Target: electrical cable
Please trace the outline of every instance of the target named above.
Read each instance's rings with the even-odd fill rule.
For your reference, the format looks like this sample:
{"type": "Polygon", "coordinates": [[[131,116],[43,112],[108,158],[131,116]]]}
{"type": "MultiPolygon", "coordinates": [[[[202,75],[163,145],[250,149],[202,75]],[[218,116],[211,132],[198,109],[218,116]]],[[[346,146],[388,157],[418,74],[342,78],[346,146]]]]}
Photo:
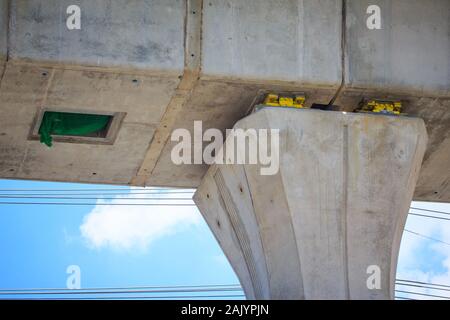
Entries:
{"type": "Polygon", "coordinates": [[[395,290],[395,292],[410,294],[420,295],[423,296],[439,298],[446,299],[450,300],[450,297],[448,296],[440,296],[431,294],[427,294],[423,293],[414,292],[399,290],[395,290]]]}
{"type": "Polygon", "coordinates": [[[193,202],[192,204],[168,203],[146,204],[140,203],[71,203],[59,202],[61,203],[55,202],[0,202],[0,205],[53,205],[76,206],[172,206],[176,207],[181,206],[196,206],[193,202]]]}
{"type": "Polygon", "coordinates": [[[406,229],[404,229],[404,231],[415,235],[423,238],[437,242],[450,246],[450,243],[437,239],[434,238],[426,235],[406,229]]]}

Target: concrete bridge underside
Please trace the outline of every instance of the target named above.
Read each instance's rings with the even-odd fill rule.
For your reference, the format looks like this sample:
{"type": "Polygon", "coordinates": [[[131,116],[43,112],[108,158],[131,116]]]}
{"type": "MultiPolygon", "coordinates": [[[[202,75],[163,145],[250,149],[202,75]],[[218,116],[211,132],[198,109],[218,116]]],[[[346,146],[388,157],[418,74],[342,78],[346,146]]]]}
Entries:
{"type": "Polygon", "coordinates": [[[81,30],[69,30],[66,25],[68,0],[0,0],[0,178],[45,180],[142,186],[198,187],[194,199],[240,279],[248,298],[273,299],[392,299],[400,240],[411,200],[450,202],[450,2],[446,0],[186,0],[80,0],[81,30]],[[173,145],[170,136],[174,129],[185,128],[192,132],[195,120],[203,120],[203,129],[253,128],[280,129],[280,171],[273,176],[259,175],[257,166],[235,165],[175,165],[170,156],[173,145]],[[36,127],[44,110],[120,115],[121,120],[110,124],[114,133],[104,139],[66,140],[48,148],[36,140],[36,127]],[[336,112],[302,109],[264,108],[252,114],[251,109],[269,92],[303,93],[308,107],[314,104],[333,105],[336,112]],[[401,100],[408,117],[351,113],[363,99],[401,100]],[[367,28],[368,6],[380,7],[381,29],[367,28]],[[382,286],[373,290],[366,283],[369,267],[379,268],[382,286]]]}
{"type": "Polygon", "coordinates": [[[449,54],[450,2],[446,0],[313,0],[247,1],[229,0],[77,1],[81,9],[81,30],[68,30],[66,24],[68,0],[0,0],[0,177],[5,178],[153,186],[198,187],[208,168],[204,165],[174,165],[170,159],[171,147],[170,134],[174,128],[193,129],[193,120],[203,120],[204,128],[230,129],[266,91],[303,92],[309,105],[313,103],[327,104],[331,101],[342,110],[352,111],[363,98],[401,99],[406,113],[424,119],[429,137],[426,154],[414,195],[415,200],[450,202],[450,62],[449,54]],[[44,108],[70,110],[126,113],[114,143],[109,145],[58,143],[51,149],[28,137],[37,114],[44,108]],[[377,5],[381,8],[382,26],[381,30],[369,30],[366,26],[368,5],[377,5]]]}

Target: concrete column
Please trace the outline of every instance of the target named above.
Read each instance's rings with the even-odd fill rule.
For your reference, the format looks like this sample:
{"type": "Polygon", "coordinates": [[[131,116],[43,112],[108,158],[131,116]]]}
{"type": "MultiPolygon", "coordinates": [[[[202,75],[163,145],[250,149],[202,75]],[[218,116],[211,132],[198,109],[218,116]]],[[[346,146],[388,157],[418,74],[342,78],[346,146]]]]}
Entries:
{"type": "Polygon", "coordinates": [[[360,114],[302,109],[265,108],[239,121],[234,128],[279,129],[280,146],[279,171],[274,175],[261,175],[262,164],[216,164],[210,167],[194,197],[195,201],[238,276],[249,299],[393,299],[397,260],[401,237],[427,142],[427,136],[423,120],[416,118],[366,114],[360,114]]]}

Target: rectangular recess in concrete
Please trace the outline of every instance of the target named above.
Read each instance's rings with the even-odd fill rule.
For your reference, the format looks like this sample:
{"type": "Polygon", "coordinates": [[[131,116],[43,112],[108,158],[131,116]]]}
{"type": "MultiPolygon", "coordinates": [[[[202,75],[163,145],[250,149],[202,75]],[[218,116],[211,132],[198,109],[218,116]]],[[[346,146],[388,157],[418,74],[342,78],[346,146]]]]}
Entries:
{"type": "Polygon", "coordinates": [[[114,144],[119,130],[126,113],[122,112],[105,112],[91,111],[89,112],[77,110],[63,110],[52,108],[43,108],[37,113],[30,132],[29,140],[39,140],[40,136],[39,131],[46,112],[74,113],[78,114],[97,115],[102,115],[111,117],[106,129],[97,136],[89,135],[77,136],[79,135],[60,135],[52,134],[53,141],[67,143],[78,143],[101,144],[114,144]]]}

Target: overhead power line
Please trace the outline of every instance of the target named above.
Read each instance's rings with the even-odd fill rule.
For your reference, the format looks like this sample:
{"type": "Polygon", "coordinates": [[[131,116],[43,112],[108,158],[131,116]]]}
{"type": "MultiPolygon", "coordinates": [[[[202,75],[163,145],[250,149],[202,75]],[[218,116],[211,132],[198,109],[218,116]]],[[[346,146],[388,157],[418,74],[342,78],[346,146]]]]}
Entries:
{"type": "Polygon", "coordinates": [[[26,291],[28,292],[22,291],[1,292],[0,296],[31,295],[41,295],[45,296],[50,295],[103,295],[126,294],[139,294],[162,293],[192,293],[197,292],[201,293],[208,292],[221,292],[238,291],[242,291],[242,288],[238,287],[234,288],[232,287],[228,288],[224,287],[225,288],[192,288],[180,289],[182,288],[174,289],[164,289],[142,290],[131,289],[121,290],[113,290],[91,291],[74,290],[54,291],[32,291],[34,292],[26,291]]]}
{"type": "Polygon", "coordinates": [[[395,296],[395,299],[406,300],[410,300],[415,301],[416,299],[409,298],[397,296],[395,296]]]}
{"type": "Polygon", "coordinates": [[[450,300],[450,297],[448,296],[443,296],[430,294],[415,292],[400,290],[396,290],[394,291],[400,293],[413,294],[423,296],[429,297],[440,298],[450,300]]]}
{"type": "Polygon", "coordinates": [[[73,290],[62,288],[42,288],[20,289],[0,289],[0,299],[5,300],[118,300],[137,299],[141,300],[164,299],[180,299],[231,298],[245,298],[242,287],[238,284],[232,284],[228,285],[222,284],[213,284],[209,285],[194,285],[188,286],[184,285],[174,286],[146,286],[89,288],[73,290]]]}
{"type": "Polygon", "coordinates": [[[435,219],[442,220],[450,221],[450,219],[448,218],[434,216],[428,215],[424,215],[422,214],[412,213],[410,211],[409,215],[416,216],[424,217],[429,218],[435,219]]]}
{"type": "Polygon", "coordinates": [[[396,282],[396,285],[403,286],[411,287],[416,288],[420,288],[433,290],[437,290],[450,292],[450,289],[444,288],[437,288],[429,286],[422,285],[416,284],[411,284],[396,282]]]}
{"type": "Polygon", "coordinates": [[[444,284],[439,284],[427,282],[423,282],[414,280],[400,279],[396,279],[396,281],[406,282],[411,283],[425,285],[433,286],[437,286],[441,287],[450,288],[450,285],[444,284]]]}
{"type": "Polygon", "coordinates": [[[30,196],[1,196],[0,194],[0,199],[50,199],[59,200],[57,199],[64,200],[145,200],[150,201],[157,200],[155,201],[166,200],[174,200],[178,201],[183,200],[188,201],[192,201],[192,198],[186,198],[188,197],[180,198],[172,198],[168,197],[160,198],[147,197],[141,198],[143,197],[137,198],[131,197],[115,197],[111,198],[99,197],[55,197],[48,196],[50,197],[44,196],[45,197],[34,196],[28,197],[30,196]]]}
{"type": "MultiPolygon", "coordinates": [[[[2,300],[116,300],[137,299],[141,300],[154,299],[194,299],[217,298],[244,298],[245,294],[226,294],[226,292],[243,292],[242,287],[238,284],[215,284],[210,285],[176,286],[146,286],[124,287],[109,287],[89,288],[74,290],[62,288],[40,288],[18,289],[0,289],[0,295],[2,300]],[[169,293],[172,295],[160,295],[165,293],[169,293]],[[206,295],[204,293],[212,293],[206,295]],[[190,293],[190,295],[185,294],[190,293]]],[[[425,289],[450,291],[450,285],[441,284],[404,279],[396,279],[396,284],[401,286],[425,288],[425,289]],[[445,288],[436,288],[430,286],[437,286],[445,288]]],[[[443,299],[450,299],[450,297],[436,294],[426,293],[409,290],[397,290],[394,291],[400,294],[406,294],[443,299]]],[[[402,300],[417,300],[410,297],[396,295],[395,298],[402,300]]]]}
{"type": "MultiPolygon", "coordinates": [[[[222,288],[224,287],[241,288],[240,284],[209,284],[207,285],[185,285],[163,286],[133,286],[111,287],[98,287],[84,288],[76,289],[78,291],[85,291],[118,290],[124,290],[129,289],[133,290],[146,289],[180,289],[195,288],[193,289],[200,288],[222,288]]],[[[33,291],[72,291],[75,289],[62,288],[11,288],[9,289],[0,289],[0,293],[9,292],[16,292],[20,291],[24,292],[33,291]]]]}
{"type": "MultiPolygon", "coordinates": [[[[67,300],[116,299],[170,299],[246,297],[242,294],[232,295],[184,295],[188,293],[243,291],[239,285],[207,285],[205,286],[146,287],[91,288],[78,290],[60,289],[4,289],[0,290],[0,296],[47,296],[47,298],[40,297],[34,298],[26,297],[21,299],[49,300],[47,299],[67,300]],[[181,294],[180,295],[164,296],[156,295],[163,293],[181,294]],[[59,295],[66,296],[78,296],[75,298],[50,297],[59,295]],[[139,294],[139,296],[123,296],[123,294],[139,294]],[[104,295],[99,297],[86,297],[86,295],[104,295]],[[143,296],[146,294],[155,294],[151,296],[143,296]]],[[[90,189],[0,189],[0,199],[36,199],[69,200],[116,200],[139,201],[192,201],[192,198],[148,198],[110,197],[118,195],[163,195],[168,196],[172,195],[193,194],[194,190],[159,188],[94,188],[90,189]]],[[[9,202],[0,202],[5,205],[60,205],[81,206],[93,205],[147,206],[195,206],[195,204],[185,203],[92,203],[70,202],[9,202]]],[[[446,285],[408,280],[396,279],[396,285],[405,287],[444,291],[450,292],[450,285],[446,285]]],[[[434,294],[402,290],[395,290],[395,292],[444,299],[450,299],[450,297],[434,294]]],[[[437,242],[450,245],[446,242],[405,228],[406,232],[437,242]]],[[[450,219],[438,216],[413,212],[409,212],[410,215],[442,220],[450,220],[450,219]]],[[[412,207],[409,209],[419,211],[445,215],[450,215],[449,212],[412,207]]],[[[395,298],[405,300],[415,300],[407,297],[396,296],[395,298]]]]}
{"type": "Polygon", "coordinates": [[[138,192],[116,193],[88,193],[46,193],[6,193],[0,194],[0,196],[70,196],[97,196],[128,195],[169,195],[190,194],[194,194],[194,192],[185,192],[179,191],[181,192],[138,192]]]}
{"type": "Polygon", "coordinates": [[[242,287],[238,284],[211,284],[207,285],[189,285],[166,286],[140,286],[118,287],[103,287],[78,289],[74,290],[65,288],[54,288],[0,289],[0,299],[5,300],[120,300],[137,299],[141,300],[164,299],[201,299],[210,298],[214,299],[221,298],[245,298],[242,287]]]}
{"type": "Polygon", "coordinates": [[[448,212],[433,210],[426,209],[413,207],[410,207],[410,209],[418,210],[428,212],[437,213],[441,214],[450,215],[450,213],[448,212]]]}
{"type": "Polygon", "coordinates": [[[404,229],[404,231],[415,235],[426,239],[441,243],[450,246],[450,243],[437,239],[434,238],[426,235],[406,229],[404,229]]]}
{"type": "Polygon", "coordinates": [[[29,189],[25,188],[17,189],[0,189],[0,192],[67,192],[78,191],[82,192],[103,191],[135,191],[133,190],[140,191],[175,191],[173,192],[185,191],[192,192],[188,190],[194,190],[187,188],[142,188],[130,187],[128,188],[83,188],[61,189],[29,189]]]}
{"type": "Polygon", "coordinates": [[[80,203],[58,202],[0,202],[0,205],[53,205],[76,206],[171,206],[175,207],[186,206],[197,206],[193,203],[191,204],[169,203],[155,203],[151,204],[139,203],[80,203]]]}

